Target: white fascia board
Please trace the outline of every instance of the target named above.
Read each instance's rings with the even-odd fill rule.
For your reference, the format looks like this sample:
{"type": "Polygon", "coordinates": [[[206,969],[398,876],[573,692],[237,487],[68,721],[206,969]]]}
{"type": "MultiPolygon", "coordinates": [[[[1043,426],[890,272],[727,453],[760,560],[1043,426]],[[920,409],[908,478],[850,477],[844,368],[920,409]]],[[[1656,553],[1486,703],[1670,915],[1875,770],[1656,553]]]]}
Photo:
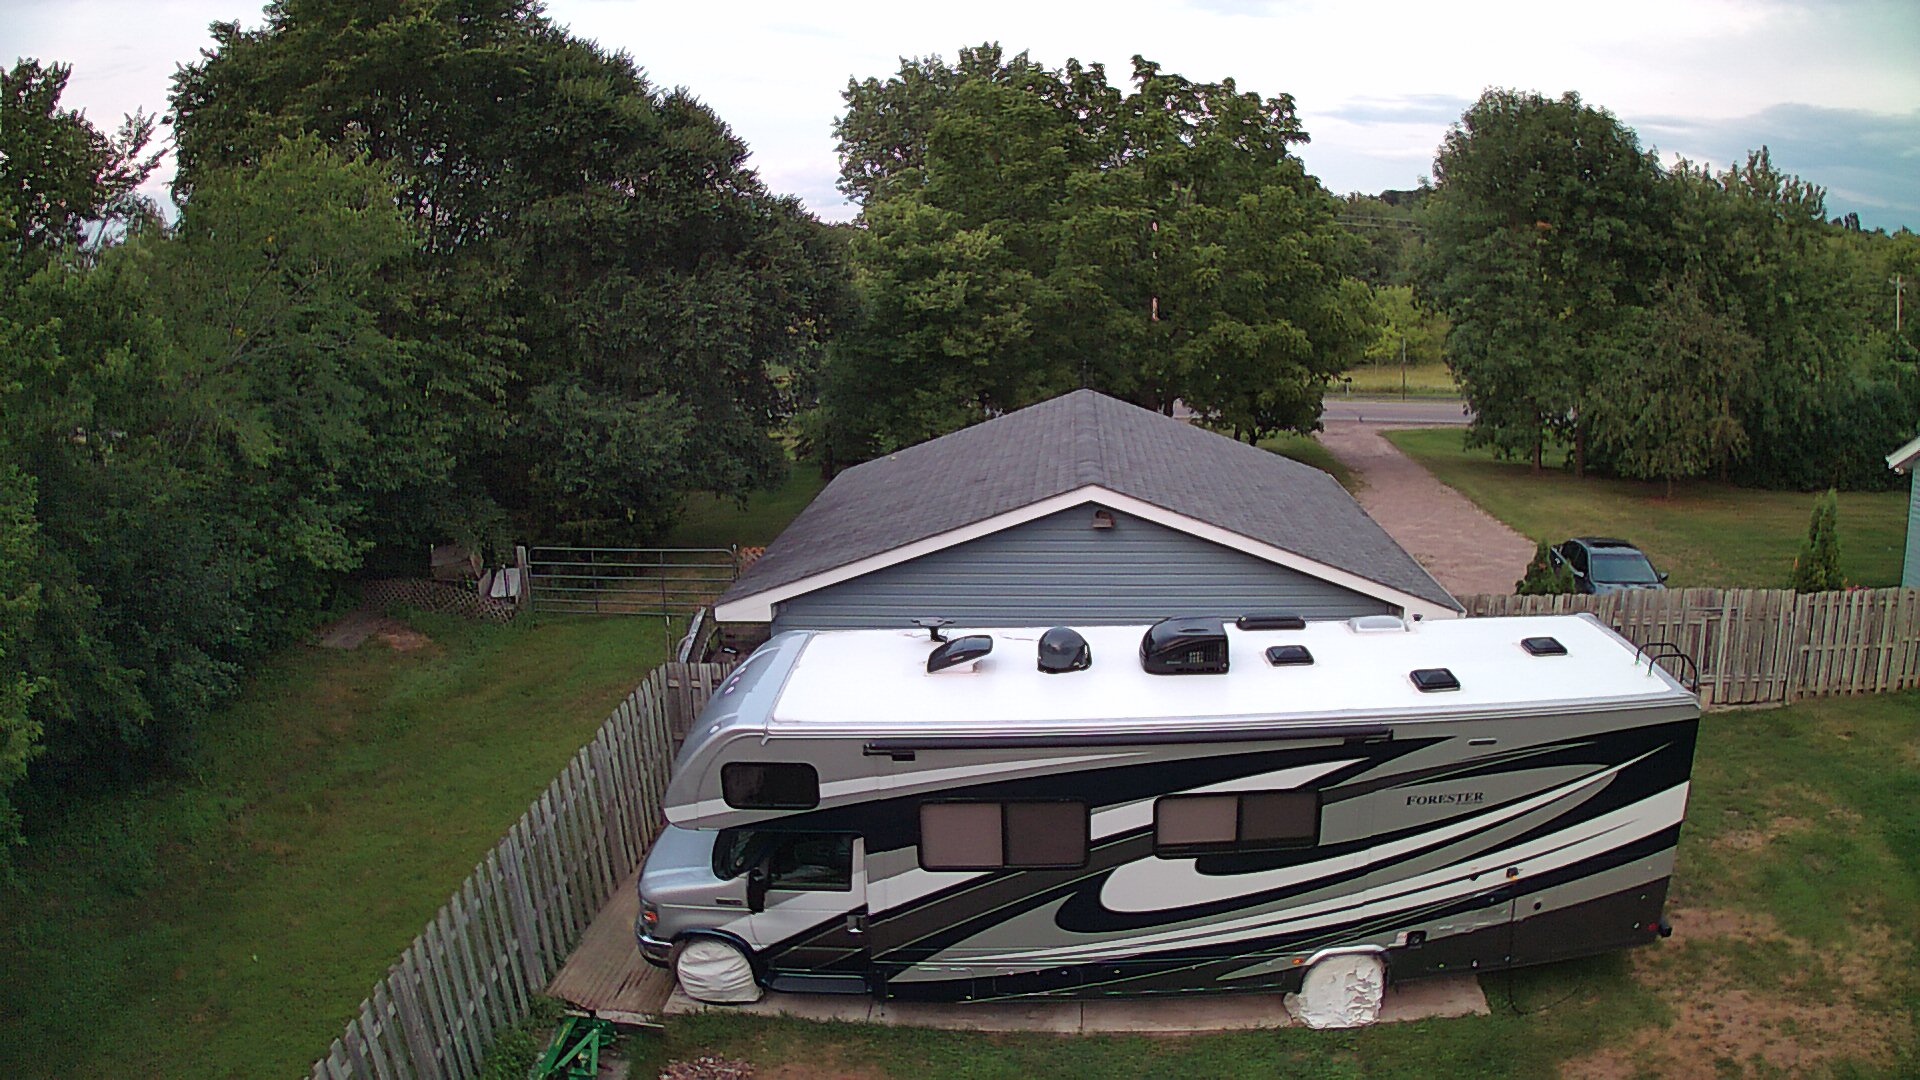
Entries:
{"type": "Polygon", "coordinates": [[[1916,438],[1887,456],[1886,460],[1889,467],[1897,472],[1904,473],[1908,472],[1920,455],[1920,438],[1916,438]]]}
{"type": "Polygon", "coordinates": [[[1346,571],[1097,485],[1088,485],[1020,508],[716,606],[713,613],[717,622],[744,623],[771,622],[775,604],[1061,511],[1092,502],[1306,573],[1427,618],[1455,618],[1463,613],[1346,571]]]}

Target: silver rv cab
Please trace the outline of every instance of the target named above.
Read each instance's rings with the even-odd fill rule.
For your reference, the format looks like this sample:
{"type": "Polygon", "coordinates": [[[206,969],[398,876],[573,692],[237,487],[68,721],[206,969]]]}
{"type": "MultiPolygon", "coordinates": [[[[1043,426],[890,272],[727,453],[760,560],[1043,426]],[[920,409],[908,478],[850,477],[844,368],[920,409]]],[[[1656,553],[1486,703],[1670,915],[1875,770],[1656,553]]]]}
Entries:
{"type": "Polygon", "coordinates": [[[668,823],[640,874],[639,947],[650,962],[674,968],[691,994],[726,1001],[728,983],[927,1000],[1132,996],[1211,991],[1295,989],[1317,957],[1360,950],[1378,954],[1392,979],[1540,963],[1642,943],[1659,935],[1700,715],[1696,696],[1642,652],[1590,616],[1405,621],[1386,615],[1331,622],[1253,616],[1170,620],[1157,626],[782,633],[753,654],[717,691],[679,751],[665,800],[668,823]]]}

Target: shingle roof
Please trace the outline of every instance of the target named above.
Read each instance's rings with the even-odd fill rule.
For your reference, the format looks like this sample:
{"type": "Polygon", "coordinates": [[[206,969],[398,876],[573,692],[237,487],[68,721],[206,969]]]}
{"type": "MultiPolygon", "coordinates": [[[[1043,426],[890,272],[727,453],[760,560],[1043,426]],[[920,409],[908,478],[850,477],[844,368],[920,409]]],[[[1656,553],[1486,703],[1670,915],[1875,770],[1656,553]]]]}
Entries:
{"type": "Polygon", "coordinates": [[[1326,472],[1090,390],[1079,390],[847,469],[823,490],[719,599],[729,603],[1094,484],[1456,610],[1460,606],[1326,472]]]}

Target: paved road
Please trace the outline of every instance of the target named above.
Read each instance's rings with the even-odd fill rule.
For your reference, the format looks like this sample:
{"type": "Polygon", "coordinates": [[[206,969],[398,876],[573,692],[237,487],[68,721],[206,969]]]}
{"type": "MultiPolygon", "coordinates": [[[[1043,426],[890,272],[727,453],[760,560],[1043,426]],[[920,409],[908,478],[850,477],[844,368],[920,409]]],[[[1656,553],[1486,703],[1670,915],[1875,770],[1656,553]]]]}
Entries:
{"type": "Polygon", "coordinates": [[[1321,420],[1326,421],[1361,421],[1391,426],[1465,425],[1469,420],[1463,401],[1436,399],[1378,399],[1329,394],[1325,398],[1321,420]]]}

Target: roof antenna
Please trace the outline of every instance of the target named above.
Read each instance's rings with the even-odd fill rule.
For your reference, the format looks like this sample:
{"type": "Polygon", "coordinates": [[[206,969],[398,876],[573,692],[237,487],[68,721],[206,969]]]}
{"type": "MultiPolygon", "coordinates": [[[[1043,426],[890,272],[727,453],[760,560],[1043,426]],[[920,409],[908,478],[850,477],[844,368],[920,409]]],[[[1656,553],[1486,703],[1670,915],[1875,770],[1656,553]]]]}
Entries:
{"type": "Polygon", "coordinates": [[[911,620],[917,627],[928,630],[931,640],[936,643],[944,643],[948,640],[941,632],[942,628],[953,625],[952,621],[944,618],[932,617],[915,619],[911,620]]]}

